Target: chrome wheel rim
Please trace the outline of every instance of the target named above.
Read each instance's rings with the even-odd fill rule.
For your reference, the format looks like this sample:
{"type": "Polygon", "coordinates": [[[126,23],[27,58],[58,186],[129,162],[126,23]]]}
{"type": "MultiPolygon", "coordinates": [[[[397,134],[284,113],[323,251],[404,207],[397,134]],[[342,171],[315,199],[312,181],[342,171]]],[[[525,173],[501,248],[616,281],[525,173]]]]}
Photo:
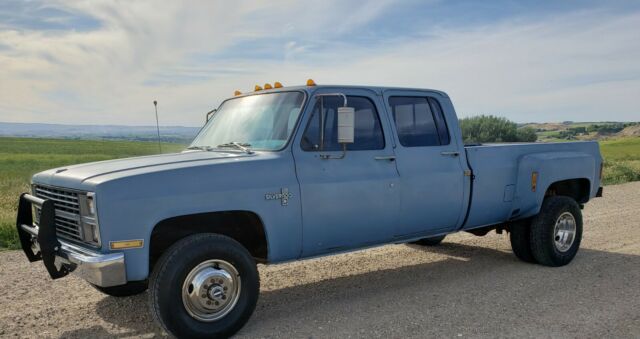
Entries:
{"type": "Polygon", "coordinates": [[[575,239],[576,229],[576,222],[574,216],[568,212],[563,212],[558,218],[555,225],[554,230],[554,243],[557,250],[561,252],[565,252],[570,249],[575,239]]]}
{"type": "Polygon", "coordinates": [[[194,318],[200,321],[209,322],[220,319],[233,310],[240,296],[241,279],[239,274],[235,267],[226,261],[214,259],[205,261],[198,265],[190,271],[185,280],[182,287],[182,298],[184,306],[188,313],[194,318]]]}

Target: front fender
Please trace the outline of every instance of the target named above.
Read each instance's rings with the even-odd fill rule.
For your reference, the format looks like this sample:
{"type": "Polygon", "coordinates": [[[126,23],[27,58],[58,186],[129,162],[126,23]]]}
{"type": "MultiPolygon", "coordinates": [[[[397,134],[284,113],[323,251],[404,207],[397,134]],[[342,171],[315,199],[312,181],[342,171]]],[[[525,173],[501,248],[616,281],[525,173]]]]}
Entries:
{"type": "Polygon", "coordinates": [[[128,281],[145,280],[149,274],[149,260],[150,238],[153,229],[160,221],[177,216],[203,213],[241,210],[253,212],[262,220],[268,243],[269,262],[275,262],[297,258],[300,254],[302,237],[300,195],[292,161],[286,154],[274,155],[261,155],[259,159],[234,161],[223,164],[193,166],[128,176],[101,184],[96,195],[99,200],[98,209],[102,240],[106,251],[110,241],[137,239],[144,239],[144,248],[124,250],[128,281]],[[265,194],[279,192],[286,187],[292,194],[286,206],[282,205],[280,200],[265,200],[265,194]]]}

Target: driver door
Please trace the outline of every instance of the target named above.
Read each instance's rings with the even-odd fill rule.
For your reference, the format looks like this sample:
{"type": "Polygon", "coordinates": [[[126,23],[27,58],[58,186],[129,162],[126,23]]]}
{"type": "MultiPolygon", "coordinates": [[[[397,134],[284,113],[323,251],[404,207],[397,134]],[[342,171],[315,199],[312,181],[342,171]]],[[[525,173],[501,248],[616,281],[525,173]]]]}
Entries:
{"type": "MultiPolygon", "coordinates": [[[[393,238],[394,224],[399,214],[399,180],[387,119],[383,116],[384,110],[372,92],[361,90],[343,91],[347,96],[347,106],[355,108],[354,144],[348,144],[345,157],[341,159],[322,159],[320,154],[338,157],[342,154],[341,146],[337,141],[337,107],[344,105],[342,97],[336,96],[323,97],[321,104],[319,97],[312,96],[293,145],[293,151],[301,194],[303,225],[303,257],[361,247],[389,241],[393,238]],[[324,143],[321,137],[321,122],[324,122],[324,143]],[[321,118],[321,106],[325,119],[321,118]]],[[[336,92],[326,89],[315,93],[336,92]]]]}

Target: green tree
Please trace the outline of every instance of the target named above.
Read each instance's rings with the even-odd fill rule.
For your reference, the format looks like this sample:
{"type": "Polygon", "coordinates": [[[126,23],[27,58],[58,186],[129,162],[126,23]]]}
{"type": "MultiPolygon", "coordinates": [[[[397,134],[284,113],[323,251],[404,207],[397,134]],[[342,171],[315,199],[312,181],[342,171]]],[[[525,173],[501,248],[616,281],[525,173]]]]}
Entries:
{"type": "Polygon", "coordinates": [[[522,142],[533,142],[537,141],[538,136],[537,135],[534,129],[533,129],[529,127],[525,127],[517,129],[517,141],[522,142]]]}
{"type": "Polygon", "coordinates": [[[534,130],[526,127],[518,129],[517,124],[505,118],[489,115],[481,115],[468,118],[460,119],[460,123],[463,139],[465,143],[509,142],[533,142],[537,140],[537,136],[534,130]]]}

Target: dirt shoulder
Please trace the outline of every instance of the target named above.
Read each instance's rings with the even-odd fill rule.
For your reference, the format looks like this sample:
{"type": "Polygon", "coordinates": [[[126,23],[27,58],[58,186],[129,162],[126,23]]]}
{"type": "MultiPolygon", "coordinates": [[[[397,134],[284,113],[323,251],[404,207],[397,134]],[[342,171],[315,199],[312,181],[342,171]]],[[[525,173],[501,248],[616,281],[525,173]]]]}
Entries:
{"type": "MultiPolygon", "coordinates": [[[[605,197],[591,202],[584,209],[585,232],[581,251],[570,265],[558,269],[521,263],[511,253],[507,236],[493,233],[485,237],[460,234],[449,236],[440,247],[426,249],[403,245],[393,245],[330,257],[273,266],[260,266],[262,293],[255,313],[238,337],[328,338],[345,337],[626,337],[640,338],[640,192],[640,182],[605,187],[605,197]]],[[[104,296],[75,276],[51,281],[41,263],[29,264],[20,251],[0,252],[0,337],[70,337],[74,338],[127,337],[151,337],[164,335],[151,320],[147,310],[147,293],[134,297],[118,299],[104,296]]]]}

